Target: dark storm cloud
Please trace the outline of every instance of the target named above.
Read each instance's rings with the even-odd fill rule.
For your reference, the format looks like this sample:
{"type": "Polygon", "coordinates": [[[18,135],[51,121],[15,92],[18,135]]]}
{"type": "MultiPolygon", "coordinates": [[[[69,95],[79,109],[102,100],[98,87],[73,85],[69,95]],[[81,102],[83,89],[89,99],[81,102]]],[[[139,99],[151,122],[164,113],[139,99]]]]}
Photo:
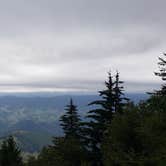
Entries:
{"type": "Polygon", "coordinates": [[[31,90],[53,89],[51,90],[60,89],[80,89],[94,90],[99,89],[104,85],[99,83],[106,78],[106,72],[111,69],[112,71],[121,70],[121,76],[127,83],[127,90],[145,90],[148,86],[153,88],[160,81],[153,76],[153,72],[157,67],[157,57],[161,55],[165,50],[165,43],[166,33],[165,31],[166,21],[165,17],[166,13],[165,7],[166,1],[160,0],[107,0],[46,0],[26,0],[4,1],[0,0],[0,54],[1,58],[0,65],[0,74],[1,90],[6,89],[18,91],[19,89],[26,90],[31,90]],[[139,82],[140,87],[139,89],[135,82],[139,82]],[[154,81],[153,85],[150,83],[154,81]]]}

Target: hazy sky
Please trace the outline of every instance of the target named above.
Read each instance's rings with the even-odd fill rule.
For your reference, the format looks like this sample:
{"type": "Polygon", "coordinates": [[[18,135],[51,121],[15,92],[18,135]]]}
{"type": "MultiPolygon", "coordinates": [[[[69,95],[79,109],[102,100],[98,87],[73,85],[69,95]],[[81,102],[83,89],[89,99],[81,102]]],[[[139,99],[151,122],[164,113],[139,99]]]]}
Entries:
{"type": "Polygon", "coordinates": [[[127,91],[146,91],[158,86],[161,80],[153,75],[153,71],[157,70],[157,57],[162,55],[163,52],[166,51],[166,0],[10,0],[0,1],[0,91],[14,92],[17,91],[21,92],[26,91],[85,91],[95,91],[103,88],[103,83],[107,76],[107,71],[112,70],[112,72],[119,70],[121,75],[121,79],[125,81],[125,86],[127,91]]]}

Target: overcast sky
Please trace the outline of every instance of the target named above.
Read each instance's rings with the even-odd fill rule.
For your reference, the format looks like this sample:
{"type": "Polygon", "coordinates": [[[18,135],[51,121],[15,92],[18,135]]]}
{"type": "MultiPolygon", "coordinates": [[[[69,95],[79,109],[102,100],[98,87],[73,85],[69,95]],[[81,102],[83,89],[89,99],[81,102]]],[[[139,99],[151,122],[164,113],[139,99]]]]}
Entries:
{"type": "Polygon", "coordinates": [[[19,92],[42,91],[79,91],[84,92],[88,91],[92,92],[102,89],[104,80],[107,78],[107,73],[110,69],[114,73],[119,69],[121,79],[125,81],[125,89],[128,91],[147,91],[151,89],[159,87],[160,79],[155,77],[153,72],[157,70],[157,59],[166,49],[166,0],[10,0],[0,1],[0,92],[19,92]]]}

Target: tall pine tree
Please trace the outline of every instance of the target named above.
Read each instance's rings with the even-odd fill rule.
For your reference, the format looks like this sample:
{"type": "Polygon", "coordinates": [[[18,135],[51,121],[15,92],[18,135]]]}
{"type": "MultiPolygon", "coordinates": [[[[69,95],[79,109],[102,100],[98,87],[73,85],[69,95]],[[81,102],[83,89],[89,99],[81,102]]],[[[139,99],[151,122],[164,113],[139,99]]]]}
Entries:
{"type": "Polygon", "coordinates": [[[112,119],[114,110],[114,100],[115,96],[114,92],[114,88],[115,82],[114,84],[112,76],[110,71],[108,74],[108,81],[105,81],[105,83],[106,89],[102,91],[99,91],[99,96],[102,98],[99,100],[97,100],[90,103],[89,106],[96,105],[97,107],[98,108],[89,111],[88,114],[89,114],[88,117],[92,119],[96,119],[94,120],[104,124],[106,123],[110,123],[112,119]]]}
{"type": "Polygon", "coordinates": [[[99,91],[100,99],[90,103],[89,105],[91,106],[95,105],[95,109],[90,110],[88,113],[87,117],[89,120],[88,122],[84,123],[84,131],[83,129],[84,134],[85,146],[86,144],[87,148],[90,152],[92,160],[92,165],[97,166],[101,166],[102,164],[101,158],[102,158],[100,147],[104,133],[104,132],[106,129],[107,124],[110,124],[112,120],[113,116],[114,108],[114,94],[113,87],[114,89],[114,84],[111,73],[110,71],[108,74],[108,81],[105,82],[106,89],[102,91],[99,91]]]}
{"type": "Polygon", "coordinates": [[[117,72],[115,79],[114,81],[113,78],[110,71],[109,71],[108,76],[108,81],[105,82],[106,89],[102,91],[99,91],[100,99],[89,104],[90,106],[93,105],[95,106],[95,109],[90,110],[88,113],[89,122],[85,123],[84,131],[85,133],[85,143],[89,145],[88,147],[91,151],[92,156],[94,157],[93,162],[94,160],[94,166],[98,165],[102,165],[101,157],[102,159],[101,150],[101,143],[102,141],[108,125],[110,125],[115,114],[117,112],[121,113],[123,110],[124,101],[123,86],[122,87],[123,82],[119,80],[119,73],[117,72]]]}
{"type": "Polygon", "coordinates": [[[79,135],[80,131],[80,118],[77,111],[78,111],[77,108],[77,106],[73,104],[73,100],[71,98],[70,103],[70,104],[66,106],[66,112],[60,119],[61,124],[60,124],[62,127],[64,131],[65,135],[65,137],[73,137],[78,138],[80,134],[79,135]]]}
{"type": "Polygon", "coordinates": [[[115,81],[114,94],[115,94],[114,99],[114,109],[115,113],[121,113],[119,114],[123,113],[124,107],[126,105],[126,101],[129,101],[129,99],[125,97],[123,92],[124,90],[123,83],[125,82],[121,81],[120,82],[119,76],[119,72],[117,72],[115,77],[115,81]]]}
{"type": "Polygon", "coordinates": [[[41,154],[41,162],[45,163],[44,164],[44,165],[48,165],[67,166],[80,166],[83,161],[86,161],[84,156],[86,156],[84,150],[84,148],[81,143],[80,128],[81,128],[80,123],[80,117],[78,114],[77,106],[73,104],[73,100],[71,99],[69,104],[66,106],[65,113],[60,119],[60,124],[62,127],[64,131],[64,137],[54,137],[52,143],[52,145],[45,149],[41,154]]]}

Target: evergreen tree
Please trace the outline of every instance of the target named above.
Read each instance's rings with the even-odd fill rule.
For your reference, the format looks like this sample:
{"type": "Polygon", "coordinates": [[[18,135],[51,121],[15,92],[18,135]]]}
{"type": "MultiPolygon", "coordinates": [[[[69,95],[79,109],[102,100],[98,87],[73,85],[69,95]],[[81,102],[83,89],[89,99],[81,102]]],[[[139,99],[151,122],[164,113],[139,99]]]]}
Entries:
{"type": "Polygon", "coordinates": [[[97,107],[97,109],[90,110],[88,113],[90,114],[86,117],[88,117],[97,121],[104,124],[109,123],[111,123],[112,117],[113,119],[114,105],[114,98],[115,100],[114,88],[115,82],[114,84],[113,79],[110,71],[108,74],[108,81],[105,81],[105,83],[106,89],[102,91],[99,91],[99,95],[101,98],[100,100],[96,100],[96,101],[90,103],[89,106],[94,105],[98,106],[97,107]]]}
{"type": "MultiPolygon", "coordinates": [[[[102,144],[103,161],[105,166],[113,166],[111,165],[120,166],[159,166],[166,165],[166,122],[165,124],[166,118],[166,112],[161,112],[160,107],[156,108],[156,112],[151,111],[152,107],[146,108],[150,110],[148,111],[140,110],[141,106],[131,106],[127,109],[130,111],[126,111],[122,114],[117,114],[110,125],[107,130],[108,131],[102,144]]],[[[147,105],[154,105],[147,101],[147,105]]],[[[156,104],[155,101],[154,106],[156,104]]],[[[166,97],[165,100],[166,102],[166,97]]]]}
{"type": "Polygon", "coordinates": [[[104,132],[106,129],[107,124],[110,124],[112,120],[113,116],[114,108],[114,97],[115,97],[113,89],[114,88],[114,84],[111,73],[109,71],[108,76],[108,81],[105,82],[106,89],[102,91],[99,91],[99,94],[101,99],[90,103],[89,105],[91,106],[95,105],[95,109],[90,110],[87,117],[91,120],[90,121],[86,123],[84,123],[84,135],[85,145],[86,145],[88,150],[90,150],[92,165],[96,166],[100,165],[98,166],[102,165],[102,155],[100,150],[100,146],[103,138],[104,132]]]}
{"type": "Polygon", "coordinates": [[[15,142],[13,137],[11,135],[8,139],[3,141],[0,151],[0,165],[3,166],[23,166],[22,158],[21,155],[21,151],[16,144],[16,142],[15,142]]]}
{"type": "MultiPolygon", "coordinates": [[[[69,137],[68,138],[60,137],[58,138],[54,138],[52,145],[44,148],[43,149],[40,153],[36,161],[37,162],[32,162],[32,164],[37,164],[41,166],[81,166],[87,164],[88,166],[88,161],[86,158],[86,154],[80,143],[80,142],[77,138],[69,137]]],[[[34,166],[38,166],[36,165],[31,165],[34,166]]]]}
{"type": "Polygon", "coordinates": [[[124,106],[127,104],[124,102],[129,101],[129,99],[125,97],[124,96],[124,92],[123,94],[124,88],[122,84],[125,82],[119,80],[119,72],[117,72],[115,77],[115,81],[114,94],[115,92],[114,101],[114,109],[115,113],[123,113],[124,106]]]}
{"type": "Polygon", "coordinates": [[[90,139],[93,137],[92,142],[92,146],[96,152],[97,148],[98,150],[98,143],[100,143],[102,139],[103,133],[104,129],[105,131],[106,124],[110,124],[113,117],[114,107],[114,99],[115,97],[113,87],[114,89],[114,84],[115,84],[112,79],[111,73],[109,71],[108,76],[108,81],[105,82],[106,89],[102,91],[99,91],[99,96],[100,94],[101,99],[90,103],[89,105],[96,105],[97,107],[98,108],[89,111],[88,114],[90,115],[86,116],[91,119],[90,123],[88,123],[89,134],[91,134],[90,139]]]}
{"type": "MultiPolygon", "coordinates": [[[[23,165],[28,166],[42,166],[41,162],[40,164],[38,158],[34,156],[29,156],[27,162],[23,165]]],[[[44,165],[47,166],[49,165],[44,165]]]]}
{"type": "MultiPolygon", "coordinates": [[[[166,59],[159,57],[159,63],[158,61],[159,68],[159,72],[155,72],[155,75],[161,77],[162,80],[165,81],[166,81],[166,59]]],[[[166,84],[163,84],[161,88],[161,90],[157,91],[156,92],[157,95],[166,95],[166,84]]],[[[165,58],[166,56],[166,54],[164,53],[165,58]]]]}
{"type": "Polygon", "coordinates": [[[92,157],[93,157],[94,165],[102,165],[102,160],[101,162],[102,157],[101,150],[101,143],[103,140],[104,135],[106,132],[107,126],[111,124],[113,118],[116,112],[120,113],[123,111],[124,99],[124,95],[122,91],[123,91],[123,85],[122,87],[123,82],[119,80],[119,73],[117,72],[114,82],[113,78],[110,71],[108,74],[108,81],[105,82],[106,89],[102,91],[99,91],[99,96],[100,94],[101,99],[93,102],[89,104],[90,106],[95,105],[95,109],[93,109],[88,112],[88,116],[87,117],[91,120],[85,124],[84,130],[85,134],[85,144],[88,144],[88,149],[92,150],[91,151],[92,157]]]}
{"type": "Polygon", "coordinates": [[[80,131],[80,118],[77,112],[77,105],[76,107],[73,103],[73,101],[71,98],[70,103],[70,104],[66,106],[66,112],[60,119],[61,124],[60,124],[62,127],[64,131],[65,135],[65,137],[73,137],[78,138],[80,134],[79,135],[80,131]]]}
{"type": "Polygon", "coordinates": [[[66,106],[66,112],[60,119],[60,124],[62,127],[64,131],[65,136],[63,137],[54,137],[52,143],[52,145],[47,147],[43,149],[39,155],[36,163],[42,166],[80,166],[83,164],[87,163],[85,150],[82,145],[80,139],[80,118],[77,112],[77,107],[73,104],[73,100],[71,98],[69,105],[66,106]]]}

